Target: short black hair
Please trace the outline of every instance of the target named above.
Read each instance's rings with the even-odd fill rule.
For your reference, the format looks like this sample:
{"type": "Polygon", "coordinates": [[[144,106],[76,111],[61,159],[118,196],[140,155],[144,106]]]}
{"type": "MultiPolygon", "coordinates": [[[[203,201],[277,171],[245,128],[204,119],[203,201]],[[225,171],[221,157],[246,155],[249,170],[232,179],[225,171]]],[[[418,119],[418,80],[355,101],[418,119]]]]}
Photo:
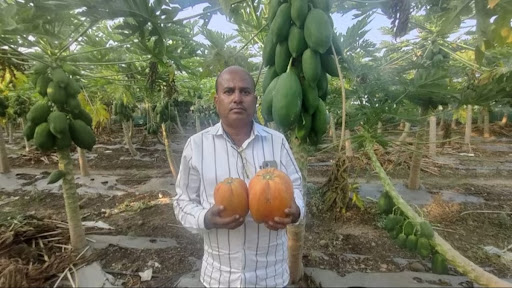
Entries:
{"type": "Polygon", "coordinates": [[[253,90],[254,93],[256,90],[256,84],[254,79],[252,76],[245,68],[238,66],[234,65],[236,66],[230,66],[226,68],[221,72],[217,75],[215,82],[215,90],[217,94],[218,92],[218,81],[223,72],[230,68],[236,67],[239,68],[244,71],[249,78],[251,82],[253,90]]]}

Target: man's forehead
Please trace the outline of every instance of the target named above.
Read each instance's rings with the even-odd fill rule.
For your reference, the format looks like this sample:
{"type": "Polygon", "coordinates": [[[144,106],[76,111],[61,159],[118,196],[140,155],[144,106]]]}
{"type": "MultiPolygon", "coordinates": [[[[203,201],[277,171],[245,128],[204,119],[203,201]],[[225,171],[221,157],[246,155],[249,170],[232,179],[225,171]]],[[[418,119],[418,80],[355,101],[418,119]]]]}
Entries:
{"type": "Polygon", "coordinates": [[[245,73],[237,73],[234,71],[225,71],[220,77],[219,81],[221,86],[225,88],[229,87],[230,88],[252,88],[252,82],[250,78],[250,76],[245,73]]]}

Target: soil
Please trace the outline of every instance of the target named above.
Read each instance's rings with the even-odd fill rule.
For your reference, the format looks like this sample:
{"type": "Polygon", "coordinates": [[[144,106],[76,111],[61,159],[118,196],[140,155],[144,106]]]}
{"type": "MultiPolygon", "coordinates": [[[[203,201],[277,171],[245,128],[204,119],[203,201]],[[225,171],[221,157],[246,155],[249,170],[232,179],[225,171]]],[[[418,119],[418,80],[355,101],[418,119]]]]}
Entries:
{"type": "MultiPolygon", "coordinates": [[[[485,139],[475,136],[471,151],[457,145],[440,148],[436,157],[424,157],[429,169],[436,173],[422,172],[422,184],[434,197],[444,190],[481,197],[486,202],[478,203],[455,203],[444,201],[438,195],[431,204],[419,208],[425,218],[431,221],[436,231],[465,257],[497,276],[504,278],[512,277],[512,269],[495,256],[487,254],[481,247],[492,246],[502,249],[508,246],[512,237],[512,183],[509,179],[512,172],[512,142],[502,138],[485,139]],[[500,211],[509,213],[481,212],[461,213],[470,211],[500,211]],[[473,152],[474,156],[460,155],[473,152]]],[[[87,229],[87,233],[171,238],[177,241],[178,246],[164,249],[150,250],[129,249],[111,245],[101,251],[99,257],[102,267],[119,279],[124,279],[124,286],[146,286],[157,283],[168,285],[179,276],[194,269],[203,252],[203,243],[201,237],[183,228],[174,216],[170,194],[160,191],[150,191],[142,193],[131,192],[119,195],[88,194],[79,196],[81,213],[84,221],[103,221],[116,229],[112,230],[87,229]],[[153,266],[154,279],[150,282],[141,283],[137,272],[141,272],[153,266]]],[[[396,245],[382,226],[383,216],[378,213],[374,202],[366,201],[363,210],[352,204],[342,217],[322,208],[321,186],[330,172],[334,151],[322,150],[309,159],[308,177],[306,234],[303,261],[305,266],[331,269],[342,275],[356,271],[373,272],[420,270],[430,271],[430,262],[396,245]]],[[[155,137],[147,137],[142,144],[142,129],[135,129],[133,141],[139,153],[139,157],[131,157],[127,148],[122,145],[122,129],[113,126],[113,132],[98,139],[100,146],[87,153],[94,158],[88,160],[92,174],[96,171],[119,176],[117,182],[136,191],[137,186],[145,183],[153,177],[171,177],[165,153],[155,137]]],[[[30,215],[65,222],[66,217],[62,195],[37,191],[11,191],[0,187],[0,201],[12,197],[20,197],[16,200],[0,206],[0,224],[9,223],[21,215],[30,215]]],[[[9,159],[13,168],[33,168],[50,172],[57,167],[57,159],[50,154],[43,154],[33,149],[28,152],[23,151],[20,135],[16,134],[16,145],[7,147],[9,155],[20,155],[9,159]]],[[[381,162],[394,161],[387,171],[392,178],[406,180],[408,175],[407,153],[394,151],[382,156],[381,162]]],[[[353,158],[350,178],[377,179],[362,154],[353,158]]],[[[188,130],[184,135],[173,134],[173,150],[175,163],[179,164],[183,145],[193,131],[188,130]]],[[[26,173],[18,175],[18,179],[31,180],[36,175],[26,173]]],[[[309,279],[304,279],[301,286],[315,286],[309,279]]],[[[456,270],[450,269],[451,274],[459,274],[456,270]]],[[[78,173],[78,159],[75,164],[78,173]]]]}

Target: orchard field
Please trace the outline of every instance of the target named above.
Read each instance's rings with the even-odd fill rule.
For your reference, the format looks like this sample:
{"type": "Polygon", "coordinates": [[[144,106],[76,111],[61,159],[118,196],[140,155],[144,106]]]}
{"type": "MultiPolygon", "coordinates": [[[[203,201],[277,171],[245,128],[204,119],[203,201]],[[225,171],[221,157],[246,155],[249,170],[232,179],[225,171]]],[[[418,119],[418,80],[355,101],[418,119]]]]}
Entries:
{"type": "Polygon", "coordinates": [[[15,1],[0,1],[0,287],[96,286],[153,287],[185,286],[182,277],[197,275],[203,251],[202,237],[186,230],[175,218],[172,205],[183,147],[190,136],[219,122],[213,103],[216,75],[229,65],[241,65],[255,77],[258,100],[257,121],[286,135],[303,175],[307,214],[303,224],[288,228],[290,249],[297,255],[290,264],[293,285],[303,287],[333,286],[355,286],[407,286],[512,287],[512,125],[507,121],[511,111],[512,0],[395,0],[373,1],[303,0],[137,1],[125,0],[15,1]],[[388,26],[380,29],[385,40],[375,43],[366,37],[375,16],[387,20],[388,26]],[[236,34],[224,34],[209,27],[210,20],[219,16],[236,25],[236,34]],[[371,275],[388,279],[386,275],[398,275],[398,282],[370,282],[371,275]],[[355,18],[340,29],[337,19],[349,14],[355,18]],[[335,278],[323,277],[321,271],[336,274],[335,278]]]}

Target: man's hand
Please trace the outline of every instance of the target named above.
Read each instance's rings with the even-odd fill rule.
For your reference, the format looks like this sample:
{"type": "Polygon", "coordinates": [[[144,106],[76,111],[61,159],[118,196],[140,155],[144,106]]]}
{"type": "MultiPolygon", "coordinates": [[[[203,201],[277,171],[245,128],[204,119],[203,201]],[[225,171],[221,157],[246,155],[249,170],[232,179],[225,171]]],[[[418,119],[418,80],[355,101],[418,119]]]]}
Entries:
{"type": "Polygon", "coordinates": [[[215,228],[218,229],[234,229],[239,227],[244,223],[245,219],[239,215],[235,215],[230,217],[224,218],[221,217],[220,214],[224,209],[224,207],[215,204],[206,212],[204,220],[205,228],[208,230],[215,228]]]}
{"type": "Polygon", "coordinates": [[[275,217],[274,221],[270,221],[265,223],[265,225],[269,230],[273,230],[276,231],[281,229],[285,229],[288,224],[292,224],[297,222],[299,220],[300,216],[300,209],[294,200],[291,207],[286,209],[284,211],[287,216],[286,218],[275,217]]]}

